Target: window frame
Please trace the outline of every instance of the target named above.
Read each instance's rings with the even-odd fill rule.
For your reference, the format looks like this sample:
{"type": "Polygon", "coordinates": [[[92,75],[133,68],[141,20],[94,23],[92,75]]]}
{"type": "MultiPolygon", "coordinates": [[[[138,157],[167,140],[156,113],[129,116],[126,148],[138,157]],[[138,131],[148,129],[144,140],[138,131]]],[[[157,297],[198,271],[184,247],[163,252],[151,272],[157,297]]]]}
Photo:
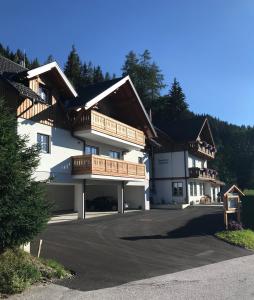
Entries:
{"type": "Polygon", "coordinates": [[[99,147],[90,145],[88,144],[87,143],[84,147],[84,154],[87,155],[99,155],[99,147]],[[86,149],[88,148],[90,149],[90,153],[87,153],[86,149]],[[92,151],[95,150],[95,153],[92,151]]]}
{"type": "Polygon", "coordinates": [[[172,182],[172,196],[175,197],[182,197],[183,195],[183,183],[182,181],[178,181],[176,182],[172,182]],[[176,194],[175,192],[176,190],[176,194]]]}
{"type": "Polygon", "coordinates": [[[44,103],[50,105],[52,104],[52,100],[51,91],[47,86],[41,83],[39,83],[38,91],[38,95],[40,96],[44,103]],[[46,96],[46,99],[44,100],[41,95],[41,91],[43,91],[46,96]]]}
{"type": "Polygon", "coordinates": [[[38,131],[37,136],[37,146],[38,144],[40,148],[40,152],[44,154],[50,154],[51,152],[51,136],[43,133],[39,133],[38,131]],[[41,137],[46,137],[46,142],[42,142],[42,140],[38,138],[41,137]],[[47,149],[45,150],[43,146],[44,145],[46,145],[47,149]]]}
{"type": "Polygon", "coordinates": [[[119,151],[113,150],[109,150],[109,157],[113,159],[117,159],[120,160],[121,158],[121,152],[119,151]],[[118,157],[115,157],[115,155],[116,153],[117,155],[116,156],[118,157]],[[112,154],[114,155],[111,155],[112,154]]]}

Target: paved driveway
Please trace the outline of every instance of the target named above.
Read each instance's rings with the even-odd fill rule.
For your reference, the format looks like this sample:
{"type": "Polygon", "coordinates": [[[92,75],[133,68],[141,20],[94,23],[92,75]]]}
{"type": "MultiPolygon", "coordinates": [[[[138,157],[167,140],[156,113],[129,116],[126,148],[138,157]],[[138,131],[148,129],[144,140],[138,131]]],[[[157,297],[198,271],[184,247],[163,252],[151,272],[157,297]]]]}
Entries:
{"type": "Polygon", "coordinates": [[[250,254],[247,250],[232,246],[215,238],[212,234],[223,227],[223,217],[221,208],[211,207],[192,207],[181,211],[163,210],[156,210],[103,217],[84,221],[76,221],[58,224],[51,224],[42,235],[43,240],[42,255],[44,257],[57,259],[67,267],[75,271],[77,275],[74,279],[60,282],[58,284],[71,288],[85,291],[115,286],[132,281],[175,272],[250,254]]]}

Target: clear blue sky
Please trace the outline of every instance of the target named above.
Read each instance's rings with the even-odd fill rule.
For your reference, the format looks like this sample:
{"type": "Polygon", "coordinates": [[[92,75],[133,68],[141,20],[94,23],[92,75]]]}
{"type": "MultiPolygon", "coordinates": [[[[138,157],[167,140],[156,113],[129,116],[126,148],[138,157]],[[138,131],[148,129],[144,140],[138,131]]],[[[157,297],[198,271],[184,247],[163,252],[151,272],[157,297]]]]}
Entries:
{"type": "Polygon", "coordinates": [[[180,81],[188,100],[191,110],[198,113],[208,113],[235,124],[254,125],[254,0],[117,0],[77,0],[69,1],[65,0],[23,1],[14,0],[1,2],[0,21],[0,42],[14,50],[18,48],[25,49],[28,56],[33,58],[37,56],[40,62],[44,62],[48,54],[52,54],[62,67],[73,43],[76,47],[82,60],[90,60],[95,64],[101,65],[103,70],[121,76],[121,68],[126,54],[131,50],[140,53],[145,49],[150,50],[155,61],[160,67],[165,76],[166,83],[170,84],[175,76],[180,81]]]}

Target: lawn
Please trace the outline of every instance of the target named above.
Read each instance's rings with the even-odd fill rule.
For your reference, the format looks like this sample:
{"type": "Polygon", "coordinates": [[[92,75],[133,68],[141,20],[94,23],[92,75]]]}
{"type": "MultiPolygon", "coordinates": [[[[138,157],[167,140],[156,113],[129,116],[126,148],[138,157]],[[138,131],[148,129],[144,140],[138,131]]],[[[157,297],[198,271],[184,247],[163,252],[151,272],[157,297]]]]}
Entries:
{"type": "Polygon", "coordinates": [[[247,196],[254,196],[254,189],[246,189],[245,191],[244,189],[244,194],[247,196]]]}
{"type": "Polygon", "coordinates": [[[246,249],[253,250],[254,252],[254,231],[253,231],[249,229],[243,229],[245,230],[228,231],[224,231],[216,233],[216,236],[221,239],[235,245],[246,248],[246,249]]]}

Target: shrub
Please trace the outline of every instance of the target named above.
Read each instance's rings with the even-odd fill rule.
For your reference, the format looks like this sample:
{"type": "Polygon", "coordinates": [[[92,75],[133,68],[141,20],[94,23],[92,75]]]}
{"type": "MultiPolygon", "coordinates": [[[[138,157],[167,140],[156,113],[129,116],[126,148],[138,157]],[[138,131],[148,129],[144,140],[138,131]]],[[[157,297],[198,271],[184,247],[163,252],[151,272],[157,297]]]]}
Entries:
{"type": "Polygon", "coordinates": [[[246,196],[242,198],[242,221],[245,227],[249,228],[254,229],[254,196],[246,196]]]}
{"type": "Polygon", "coordinates": [[[6,109],[4,103],[0,98],[0,209],[0,255],[6,248],[15,248],[32,240],[43,228],[46,225],[49,218],[50,206],[45,200],[44,192],[41,184],[33,179],[33,174],[39,163],[39,150],[36,145],[27,148],[27,140],[17,134],[17,121],[15,116],[6,109]]]}
{"type": "Polygon", "coordinates": [[[67,278],[71,277],[71,273],[65,269],[62,265],[52,260],[39,259],[30,255],[19,249],[17,250],[11,250],[9,249],[0,255],[0,299],[2,294],[10,294],[19,293],[34,283],[48,280],[57,279],[67,278]]]}
{"type": "Polygon", "coordinates": [[[39,280],[41,275],[39,270],[36,265],[33,264],[28,258],[27,254],[19,250],[14,251],[12,250],[6,250],[0,257],[0,292],[3,293],[9,294],[22,292],[28,286],[39,280]]]}

